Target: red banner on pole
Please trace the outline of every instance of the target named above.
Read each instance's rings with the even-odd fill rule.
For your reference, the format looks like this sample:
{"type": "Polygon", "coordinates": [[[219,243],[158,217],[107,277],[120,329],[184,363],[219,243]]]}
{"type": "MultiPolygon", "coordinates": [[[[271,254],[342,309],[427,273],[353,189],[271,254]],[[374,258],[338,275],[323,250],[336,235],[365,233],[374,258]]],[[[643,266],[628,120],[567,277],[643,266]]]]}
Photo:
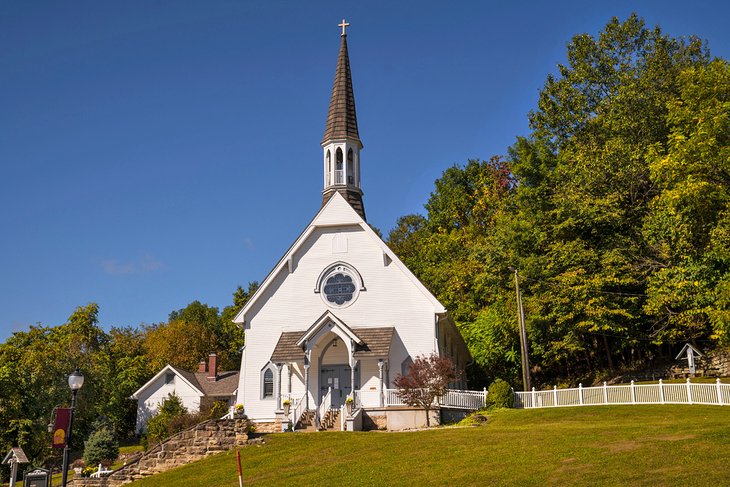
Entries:
{"type": "Polygon", "coordinates": [[[56,408],[56,415],[53,430],[52,448],[65,448],[67,443],[68,431],[69,427],[71,408],[56,408]]]}

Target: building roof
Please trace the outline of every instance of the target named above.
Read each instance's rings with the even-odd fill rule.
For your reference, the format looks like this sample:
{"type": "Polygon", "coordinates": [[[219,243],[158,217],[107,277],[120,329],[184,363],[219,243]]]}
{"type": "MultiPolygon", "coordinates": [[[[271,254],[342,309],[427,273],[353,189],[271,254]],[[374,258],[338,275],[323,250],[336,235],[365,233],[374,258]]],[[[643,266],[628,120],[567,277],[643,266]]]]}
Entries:
{"type": "MultiPolygon", "coordinates": [[[[354,355],[355,358],[386,357],[389,355],[392,339],[395,331],[393,327],[374,327],[372,328],[357,328],[353,330],[361,340],[362,344],[357,344],[354,355]]],[[[282,333],[271,357],[271,362],[276,363],[282,363],[300,361],[304,361],[304,351],[297,343],[307,330],[302,331],[284,332],[282,333]]]]}
{"type": "Polygon", "coordinates": [[[336,71],[324,134],[322,143],[336,139],[353,139],[362,145],[359,136],[349,60],[346,35],[342,35],[336,71]]]}
{"type": "Polygon", "coordinates": [[[29,463],[28,459],[22,448],[18,447],[13,447],[5,456],[2,462],[4,464],[9,464],[14,458],[17,463],[29,463]]]}
{"type": "Polygon", "coordinates": [[[236,391],[238,387],[239,371],[229,371],[218,373],[216,381],[207,380],[208,372],[199,373],[195,373],[179,369],[171,366],[174,370],[207,396],[226,396],[233,395],[236,391]]]}
{"type": "Polygon", "coordinates": [[[238,386],[239,371],[229,371],[218,373],[216,381],[207,381],[207,373],[195,373],[187,371],[171,365],[167,365],[162,369],[152,378],[135,392],[130,398],[137,399],[143,391],[149,387],[160,377],[167,372],[172,372],[179,376],[193,388],[202,396],[229,396],[236,393],[238,386]]]}

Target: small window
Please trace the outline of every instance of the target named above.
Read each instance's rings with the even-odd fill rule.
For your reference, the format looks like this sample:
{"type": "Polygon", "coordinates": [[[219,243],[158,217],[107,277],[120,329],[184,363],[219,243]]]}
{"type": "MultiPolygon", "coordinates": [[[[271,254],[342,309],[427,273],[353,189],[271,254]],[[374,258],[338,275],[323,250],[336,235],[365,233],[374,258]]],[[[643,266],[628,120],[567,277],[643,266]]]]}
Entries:
{"type": "Polygon", "coordinates": [[[268,367],[264,373],[263,384],[263,397],[268,398],[273,397],[274,389],[274,376],[273,371],[268,367]]]}
{"type": "Polygon", "coordinates": [[[173,384],[174,382],[175,374],[173,373],[167,373],[165,377],[165,384],[173,384]]]}
{"type": "Polygon", "coordinates": [[[336,154],[336,169],[338,170],[342,170],[343,166],[343,154],[341,149],[337,147],[336,154]]]}
{"type": "Polygon", "coordinates": [[[413,362],[412,358],[409,356],[402,362],[401,367],[401,375],[406,376],[410,371],[411,366],[413,362]]]}

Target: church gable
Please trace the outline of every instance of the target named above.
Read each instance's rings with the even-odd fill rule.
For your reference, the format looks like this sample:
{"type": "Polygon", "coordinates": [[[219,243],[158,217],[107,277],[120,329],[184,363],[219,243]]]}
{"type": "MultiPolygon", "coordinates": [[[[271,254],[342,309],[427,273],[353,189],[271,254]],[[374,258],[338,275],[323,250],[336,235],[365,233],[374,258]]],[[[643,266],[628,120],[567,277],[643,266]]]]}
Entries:
{"type": "Polygon", "coordinates": [[[387,293],[401,295],[408,303],[418,299],[418,295],[429,304],[433,313],[444,313],[445,309],[437,299],[431,294],[352,208],[339,193],[335,193],[264,281],[261,286],[233,321],[240,323],[249,322],[270,300],[277,301],[284,299],[282,292],[292,299],[298,294],[297,301],[302,304],[309,301],[321,313],[323,303],[334,310],[345,304],[327,301],[322,288],[328,272],[334,271],[338,263],[343,266],[341,274],[347,278],[350,273],[351,285],[357,287],[352,291],[368,301],[367,294],[380,294],[387,289],[387,293]],[[380,287],[372,293],[366,289],[369,285],[368,277],[380,287]],[[287,292],[282,290],[291,286],[298,288],[287,292]]]}

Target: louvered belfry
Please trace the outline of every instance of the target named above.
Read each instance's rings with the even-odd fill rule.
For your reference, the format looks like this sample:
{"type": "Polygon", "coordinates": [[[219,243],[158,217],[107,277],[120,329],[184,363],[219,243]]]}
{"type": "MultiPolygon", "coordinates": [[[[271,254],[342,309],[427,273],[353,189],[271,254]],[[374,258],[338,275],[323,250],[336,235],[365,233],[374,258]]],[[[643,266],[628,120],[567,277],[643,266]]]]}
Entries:
{"type": "Polygon", "coordinates": [[[321,143],[324,157],[324,184],[322,206],[326,204],[335,192],[339,192],[364,220],[366,218],[362,198],[360,171],[360,152],[363,146],[359,136],[346,35],[343,29],[334,81],[324,135],[321,143]]]}

